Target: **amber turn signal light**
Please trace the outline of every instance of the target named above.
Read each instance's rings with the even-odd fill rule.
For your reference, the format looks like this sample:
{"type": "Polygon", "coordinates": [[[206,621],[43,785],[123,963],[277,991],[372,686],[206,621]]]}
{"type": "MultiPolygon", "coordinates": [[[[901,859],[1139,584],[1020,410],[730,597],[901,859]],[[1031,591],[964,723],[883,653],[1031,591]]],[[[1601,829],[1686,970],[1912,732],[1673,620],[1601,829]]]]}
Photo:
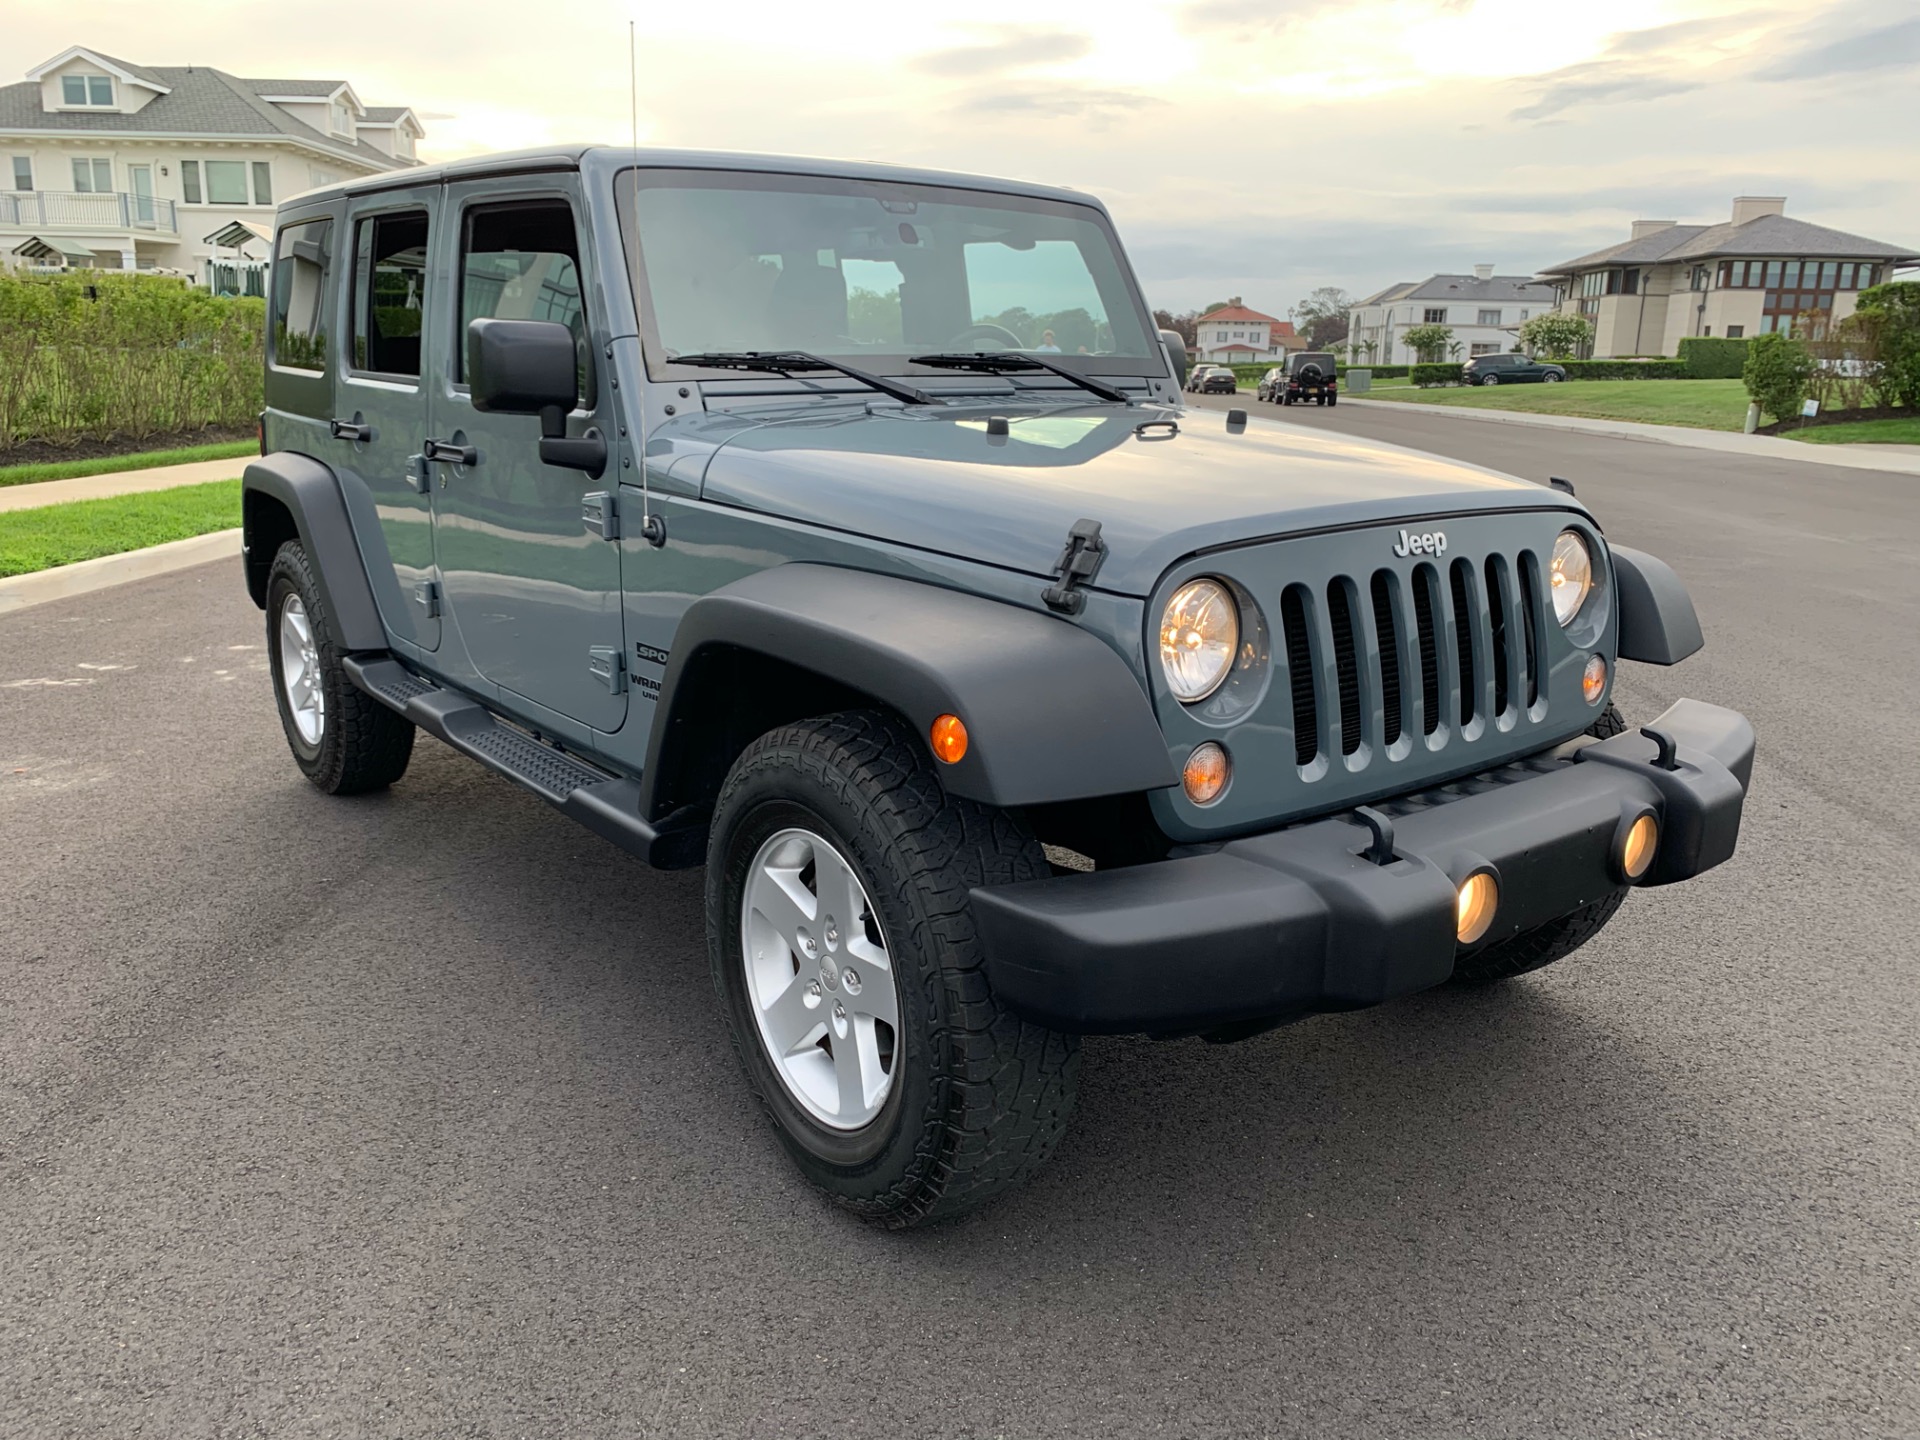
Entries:
{"type": "Polygon", "coordinates": [[[1459,886],[1457,904],[1457,937],[1460,944],[1471,944],[1482,938],[1491,926],[1498,904],[1498,885],[1491,873],[1481,871],[1470,876],[1459,886]]]}
{"type": "Polygon", "coordinates": [[[1597,703],[1605,691],[1607,679],[1607,664],[1603,656],[1594,653],[1586,663],[1582,675],[1583,695],[1588,704],[1597,703]]]}
{"type": "Polygon", "coordinates": [[[948,713],[938,716],[930,728],[930,742],[934,755],[941,761],[948,764],[958,763],[966,754],[969,741],[968,731],[963,721],[956,715],[948,713]]]}
{"type": "Polygon", "coordinates": [[[1209,804],[1219,796],[1225,788],[1230,772],[1228,757],[1222,746],[1215,742],[1207,741],[1195,747],[1183,766],[1183,786],[1188,799],[1198,805],[1209,804]]]}

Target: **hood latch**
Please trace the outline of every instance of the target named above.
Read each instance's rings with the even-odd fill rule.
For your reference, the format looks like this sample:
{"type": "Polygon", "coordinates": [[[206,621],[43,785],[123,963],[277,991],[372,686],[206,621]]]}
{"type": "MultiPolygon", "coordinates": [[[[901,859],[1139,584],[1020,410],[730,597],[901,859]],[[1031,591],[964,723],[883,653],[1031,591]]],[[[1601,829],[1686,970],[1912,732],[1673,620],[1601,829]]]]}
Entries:
{"type": "Polygon", "coordinates": [[[1084,608],[1085,596],[1078,588],[1092,582],[1108,551],[1101,537],[1101,523],[1096,520],[1082,518],[1071,526],[1066,546],[1058,563],[1058,583],[1043,590],[1042,598],[1049,608],[1062,614],[1077,615],[1084,608]]]}

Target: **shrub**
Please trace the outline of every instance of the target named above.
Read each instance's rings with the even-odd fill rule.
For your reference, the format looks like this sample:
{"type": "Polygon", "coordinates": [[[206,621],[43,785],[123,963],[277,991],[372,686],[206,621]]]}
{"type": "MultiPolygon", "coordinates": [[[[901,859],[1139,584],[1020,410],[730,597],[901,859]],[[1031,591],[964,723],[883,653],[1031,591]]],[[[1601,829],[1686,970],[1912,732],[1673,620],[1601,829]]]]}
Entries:
{"type": "Polygon", "coordinates": [[[1892,407],[1920,408],[1920,281],[1883,284],[1859,293],[1853,327],[1871,353],[1871,383],[1882,404],[1892,407]]]}
{"type": "Polygon", "coordinates": [[[1460,363],[1432,363],[1412,365],[1410,377],[1415,386],[1425,387],[1461,383],[1463,368],[1460,363]]]}
{"type": "Polygon", "coordinates": [[[1582,316],[1550,311],[1532,317],[1521,325],[1517,336],[1529,354],[1539,354],[1554,360],[1574,355],[1592,339],[1593,326],[1582,316]]]}
{"type": "Polygon", "coordinates": [[[1686,337],[1679,341],[1679,359],[1686,367],[1688,378],[1707,379],[1741,378],[1743,371],[1748,340],[1720,337],[1686,337]]]}
{"type": "Polygon", "coordinates": [[[1785,334],[1774,332],[1757,335],[1750,341],[1742,377],[1747,391],[1763,412],[1778,422],[1798,416],[1814,371],[1814,359],[1804,344],[1785,334]]]}
{"type": "Polygon", "coordinates": [[[1566,370],[1568,379],[1603,380],[1676,379],[1693,378],[1682,360],[1570,360],[1553,362],[1566,370]]]}
{"type": "Polygon", "coordinates": [[[264,302],[256,298],[218,298],[169,277],[106,274],[0,277],[0,446],[31,438],[55,442],[118,436],[139,437],[211,426],[238,428],[248,424],[261,407],[264,302]]]}

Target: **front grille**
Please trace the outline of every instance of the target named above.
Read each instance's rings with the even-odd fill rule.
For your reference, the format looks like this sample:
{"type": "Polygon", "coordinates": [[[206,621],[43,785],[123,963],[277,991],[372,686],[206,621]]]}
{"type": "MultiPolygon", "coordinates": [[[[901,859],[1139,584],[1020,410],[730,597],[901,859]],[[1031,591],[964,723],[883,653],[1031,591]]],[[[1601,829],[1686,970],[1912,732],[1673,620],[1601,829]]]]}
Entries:
{"type": "Polygon", "coordinates": [[[1428,749],[1473,742],[1490,731],[1525,730],[1544,718],[1539,585],[1531,551],[1416,563],[1409,574],[1383,568],[1361,575],[1334,575],[1321,584],[1290,583],[1282,594],[1280,612],[1296,762],[1304,771],[1321,759],[1357,772],[1380,761],[1379,749],[1402,754],[1404,737],[1426,737],[1428,749]],[[1337,714],[1337,730],[1325,722],[1337,714]]]}

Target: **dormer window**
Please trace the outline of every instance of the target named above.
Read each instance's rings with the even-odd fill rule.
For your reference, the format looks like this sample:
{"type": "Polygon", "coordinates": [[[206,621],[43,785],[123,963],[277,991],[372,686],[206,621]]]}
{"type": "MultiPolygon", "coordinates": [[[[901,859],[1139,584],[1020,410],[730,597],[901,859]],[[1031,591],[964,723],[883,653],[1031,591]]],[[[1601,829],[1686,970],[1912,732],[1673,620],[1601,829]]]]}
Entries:
{"type": "Polygon", "coordinates": [[[352,125],[349,108],[344,100],[336,99],[331,103],[331,125],[334,133],[344,135],[352,135],[352,125]]]}
{"type": "Polygon", "coordinates": [[[63,104],[69,106],[110,108],[115,105],[114,83],[111,77],[104,75],[70,75],[62,76],[62,90],[63,104]]]}

